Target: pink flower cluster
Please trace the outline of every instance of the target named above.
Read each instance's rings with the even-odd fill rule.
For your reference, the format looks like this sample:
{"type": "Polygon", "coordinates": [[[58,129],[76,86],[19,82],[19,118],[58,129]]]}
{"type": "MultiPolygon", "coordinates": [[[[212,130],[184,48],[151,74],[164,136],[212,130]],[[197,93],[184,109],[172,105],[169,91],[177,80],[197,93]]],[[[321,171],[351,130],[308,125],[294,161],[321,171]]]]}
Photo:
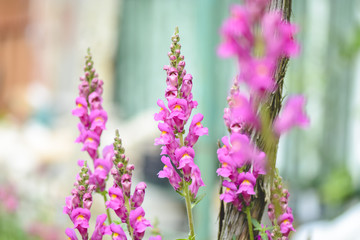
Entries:
{"type": "MultiPolygon", "coordinates": [[[[74,186],[75,186],[71,192],[71,196],[66,197],[66,204],[64,207],[63,212],[69,215],[70,218],[74,225],[74,229],[77,229],[81,235],[83,239],[88,239],[88,235],[89,221],[91,214],[90,209],[92,205],[92,193],[95,189],[95,186],[89,184],[89,170],[85,163],[80,172],[77,176],[76,183],[75,181],[74,186]]],[[[72,229],[66,231],[67,235],[75,231],[72,229]]],[[[71,239],[77,239],[75,234],[71,239]]]]}
{"type": "MultiPolygon", "coordinates": [[[[274,186],[272,189],[272,193],[271,198],[273,202],[268,205],[268,216],[272,223],[279,226],[282,235],[282,239],[287,240],[288,236],[291,231],[295,231],[292,224],[294,219],[293,220],[292,209],[288,205],[288,200],[290,195],[287,189],[283,188],[281,176],[279,178],[274,180],[274,186]],[[278,214],[274,209],[278,209],[279,210],[278,214]]],[[[272,237],[274,237],[274,233],[272,233],[272,237]]]]}
{"type": "Polygon", "coordinates": [[[279,58],[285,56],[289,57],[296,55],[299,51],[299,46],[293,37],[297,30],[296,26],[287,22],[282,19],[282,13],[278,11],[265,12],[269,0],[246,0],[244,6],[234,4],[231,8],[231,17],[225,21],[221,29],[221,34],[225,41],[218,47],[218,54],[223,57],[236,56],[242,71],[239,76],[239,81],[245,82],[248,86],[251,92],[257,95],[257,97],[263,97],[275,90],[276,86],[274,79],[274,75],[279,58]]]}
{"type": "Polygon", "coordinates": [[[103,81],[98,79],[98,75],[94,69],[92,57],[89,52],[88,56],[86,56],[86,63],[84,69],[85,75],[80,78],[79,95],[76,99],[76,108],[72,110],[72,114],[80,118],[80,123],[78,123],[78,127],[80,134],[76,141],[83,144],[82,151],[87,151],[94,163],[94,172],[90,174],[90,183],[96,185],[97,191],[105,191],[105,183],[112,165],[111,158],[113,154],[112,146],[106,146],[103,150],[103,158],[99,157],[98,150],[100,143],[100,138],[108,118],[107,113],[102,106],[103,81]]]}
{"type": "Polygon", "coordinates": [[[154,117],[155,121],[162,121],[157,125],[161,133],[160,137],[155,139],[155,145],[162,145],[161,160],[165,165],[162,171],[158,174],[159,178],[168,178],[170,183],[176,191],[182,189],[183,180],[189,184],[189,188],[194,198],[196,197],[199,188],[204,185],[199,168],[194,162],[195,152],[193,148],[199,137],[208,133],[208,129],[203,127],[201,123],[203,119],[203,115],[199,113],[194,115],[190,124],[187,136],[183,138],[185,132],[184,128],[189,119],[193,109],[199,104],[193,99],[192,88],[192,74],[186,74],[184,57],[180,53],[181,46],[178,42],[180,40],[177,29],[172,39],[171,50],[168,54],[170,61],[170,65],[163,66],[167,74],[165,96],[168,103],[167,105],[160,99],[156,102],[160,108],[160,112],[156,113],[154,117]],[[178,173],[181,172],[182,176],[178,173]]]}
{"type": "MultiPolygon", "coordinates": [[[[138,183],[132,195],[131,193],[132,177],[132,173],[135,165],[129,164],[129,158],[124,155],[125,151],[122,145],[122,143],[117,130],[114,145],[114,156],[112,159],[115,167],[110,171],[114,179],[114,185],[110,188],[108,193],[110,197],[110,200],[106,202],[106,207],[113,209],[116,214],[121,220],[122,222],[127,224],[128,230],[134,240],[139,240],[143,238],[146,228],[151,226],[150,221],[144,218],[145,212],[141,206],[144,200],[145,194],[146,184],[143,182],[138,183]]],[[[112,231],[118,238],[115,239],[126,239],[126,236],[120,225],[110,225],[112,231]]]]}
{"type": "Polygon", "coordinates": [[[5,211],[9,213],[15,213],[18,208],[19,203],[17,195],[15,192],[14,187],[9,184],[3,184],[5,185],[0,185],[0,209],[1,211],[3,207],[5,211]]]}
{"type": "Polygon", "coordinates": [[[259,122],[252,106],[246,98],[240,94],[239,87],[235,84],[228,99],[229,107],[224,111],[229,114],[224,116],[224,117],[230,132],[230,137],[226,136],[222,138],[223,147],[217,150],[218,158],[222,166],[217,171],[218,175],[226,179],[222,182],[226,190],[220,195],[220,199],[226,202],[231,202],[241,211],[244,204],[247,206],[251,203],[251,197],[255,195],[255,190],[254,190],[258,176],[266,173],[266,154],[255,147],[250,138],[245,131],[245,126],[250,127],[256,126],[259,122]]]}
{"type": "MultiPolygon", "coordinates": [[[[240,74],[235,80],[234,85],[227,100],[229,107],[224,109],[224,120],[230,134],[222,139],[224,145],[217,152],[221,167],[217,170],[217,174],[225,178],[223,184],[225,191],[219,198],[225,202],[230,202],[240,210],[245,205],[249,206],[252,199],[256,194],[256,188],[257,178],[261,175],[266,174],[267,168],[267,161],[266,154],[255,146],[254,139],[250,132],[260,133],[270,127],[273,136],[278,136],[295,126],[306,127],[309,121],[303,110],[306,101],[303,96],[290,97],[281,113],[273,123],[267,123],[263,117],[264,112],[263,108],[271,93],[278,88],[274,77],[278,61],[282,57],[289,57],[298,54],[299,46],[293,37],[297,27],[282,19],[282,13],[278,11],[266,12],[269,0],[246,0],[244,6],[234,4],[231,8],[231,17],[224,22],[220,32],[224,40],[218,49],[218,54],[223,57],[235,56],[239,62],[240,74]],[[247,86],[248,94],[240,93],[240,84],[247,86]],[[263,123],[271,125],[263,125],[263,123]]],[[[291,224],[293,219],[290,208],[286,208],[275,224],[280,224],[282,236],[287,237],[290,231],[294,231],[291,224]]],[[[288,194],[286,197],[286,207],[288,194]]]]}

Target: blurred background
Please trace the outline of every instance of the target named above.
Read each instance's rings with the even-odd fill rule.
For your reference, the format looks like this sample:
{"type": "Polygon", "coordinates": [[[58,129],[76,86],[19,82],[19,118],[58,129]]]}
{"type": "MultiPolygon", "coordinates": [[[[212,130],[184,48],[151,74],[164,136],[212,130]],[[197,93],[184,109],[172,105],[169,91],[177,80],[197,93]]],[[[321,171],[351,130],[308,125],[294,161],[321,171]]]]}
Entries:
{"type": "MultiPolygon", "coordinates": [[[[65,239],[64,229],[73,225],[67,215],[62,213],[65,197],[69,195],[79,168],[76,163],[78,159],[89,160],[87,154],[80,151],[81,146],[73,142],[78,135],[77,118],[70,115],[74,106],[87,48],[91,48],[96,70],[104,81],[104,107],[110,117],[102,137],[102,146],[111,144],[115,129],[119,129],[127,154],[136,166],[135,182],[146,181],[148,185],[144,206],[147,218],[158,225],[166,239],[185,237],[187,233],[186,215],[182,200],[172,189],[166,180],[157,178],[158,171],[162,169],[159,147],[152,144],[159,133],[152,115],[158,111],[156,100],[164,97],[166,74],[161,68],[168,63],[167,54],[175,27],[179,27],[183,54],[185,58],[187,72],[194,76],[193,94],[199,105],[195,112],[201,112],[205,116],[204,125],[209,128],[209,135],[200,138],[197,145],[196,158],[204,180],[206,197],[194,208],[198,240],[216,239],[219,183],[215,171],[218,166],[216,155],[217,142],[226,132],[222,117],[230,84],[236,73],[235,61],[219,59],[216,55],[216,47],[220,42],[218,30],[223,20],[227,17],[230,4],[238,1],[222,0],[109,0],[100,2],[95,0],[58,0],[54,1],[32,0],[0,0],[0,239],[65,239]]],[[[306,0],[293,2],[292,20],[300,27],[297,37],[303,48],[299,58],[291,59],[285,82],[285,95],[304,93],[307,98],[307,110],[312,126],[305,130],[295,129],[280,140],[278,166],[290,190],[297,230],[292,239],[360,239],[356,231],[360,226],[360,150],[358,140],[360,133],[360,24],[360,0],[306,0]]],[[[103,200],[95,196],[92,210],[93,216],[104,212],[103,200]]]]}

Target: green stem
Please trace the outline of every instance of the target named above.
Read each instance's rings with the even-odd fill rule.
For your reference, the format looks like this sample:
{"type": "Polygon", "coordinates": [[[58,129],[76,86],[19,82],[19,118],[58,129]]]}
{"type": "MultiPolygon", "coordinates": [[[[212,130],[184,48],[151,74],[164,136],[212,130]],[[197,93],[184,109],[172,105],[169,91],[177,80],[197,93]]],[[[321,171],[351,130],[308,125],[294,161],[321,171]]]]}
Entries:
{"type": "Polygon", "coordinates": [[[191,198],[190,191],[187,183],[184,180],[185,190],[185,198],[187,214],[188,218],[189,228],[190,230],[189,239],[194,240],[195,240],[194,226],[192,213],[191,198]]]}
{"type": "Polygon", "coordinates": [[[248,226],[249,230],[250,240],[254,240],[253,232],[252,223],[251,219],[252,219],[250,211],[250,206],[248,206],[246,207],[246,211],[248,226]]]}
{"type": "MultiPolygon", "coordinates": [[[[126,196],[124,196],[125,206],[127,210],[127,211],[130,215],[131,210],[131,207],[129,203],[129,198],[126,196]]],[[[127,220],[127,225],[128,231],[130,235],[131,239],[134,239],[133,234],[133,230],[130,224],[129,219],[128,217],[127,220]]]]}
{"type": "MultiPolygon", "coordinates": [[[[106,204],[105,206],[108,219],[109,225],[113,222],[112,221],[109,209],[107,207],[106,209],[106,204]]],[[[102,194],[104,199],[104,203],[108,202],[107,201],[106,191],[104,191],[100,194],[102,194]]]]}
{"type": "MultiPolygon", "coordinates": [[[[194,240],[195,240],[194,224],[193,219],[192,213],[191,198],[191,194],[190,192],[188,183],[183,178],[183,183],[185,196],[186,210],[187,210],[188,222],[190,231],[189,235],[189,239],[194,240]]],[[[180,133],[178,135],[180,143],[180,147],[184,146],[183,135],[184,134],[180,133]]]]}

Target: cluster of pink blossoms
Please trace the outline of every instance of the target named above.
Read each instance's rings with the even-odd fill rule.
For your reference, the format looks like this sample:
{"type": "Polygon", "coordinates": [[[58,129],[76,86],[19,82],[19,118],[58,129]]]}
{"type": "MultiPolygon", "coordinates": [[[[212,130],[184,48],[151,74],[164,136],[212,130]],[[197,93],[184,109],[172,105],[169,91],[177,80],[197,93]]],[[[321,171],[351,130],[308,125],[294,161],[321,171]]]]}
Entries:
{"type": "Polygon", "coordinates": [[[168,178],[170,183],[176,191],[180,191],[185,183],[188,185],[194,199],[200,187],[204,185],[199,168],[194,162],[195,152],[193,148],[199,137],[208,133],[208,129],[203,127],[201,123],[203,119],[203,115],[199,113],[194,115],[190,124],[187,136],[183,138],[185,131],[184,127],[189,120],[192,110],[197,106],[197,102],[193,100],[192,87],[192,74],[186,74],[184,57],[180,53],[181,46],[178,42],[180,40],[177,29],[172,39],[171,50],[168,54],[170,61],[170,65],[163,66],[167,73],[165,97],[168,103],[167,105],[160,99],[156,102],[160,108],[160,112],[155,114],[154,119],[161,122],[157,125],[161,133],[160,137],[154,140],[156,145],[162,145],[161,160],[165,165],[162,171],[158,174],[159,178],[168,178]],[[178,172],[182,173],[181,177],[178,172]]]}
{"type": "MultiPolygon", "coordinates": [[[[110,171],[114,179],[114,183],[108,192],[110,200],[106,202],[106,207],[113,209],[116,214],[121,220],[122,222],[127,224],[127,228],[130,235],[136,240],[140,240],[143,238],[146,228],[151,226],[150,222],[144,218],[145,212],[141,206],[144,200],[146,185],[143,181],[137,184],[133,193],[131,195],[132,173],[134,169],[134,165],[129,163],[129,158],[124,155],[125,151],[122,145],[122,143],[117,130],[114,145],[114,153],[113,162],[115,167],[110,171]]],[[[117,239],[122,240],[127,239],[125,234],[120,225],[116,225],[113,223],[109,226],[113,233],[113,239],[117,239]],[[114,238],[115,234],[117,238],[114,238]]]]}
{"type": "Polygon", "coordinates": [[[66,197],[66,204],[64,207],[63,212],[69,215],[70,218],[74,225],[74,229],[69,227],[66,231],[67,236],[72,240],[77,239],[76,235],[74,230],[77,229],[84,240],[88,238],[88,234],[89,222],[91,215],[90,209],[92,205],[92,194],[95,188],[95,185],[89,185],[89,169],[85,163],[80,172],[77,176],[74,189],[71,192],[71,196],[66,197]]]}
{"type": "Polygon", "coordinates": [[[78,127],[80,134],[76,141],[83,144],[82,151],[87,151],[94,163],[94,173],[90,172],[90,183],[96,185],[96,190],[100,192],[105,190],[105,183],[111,168],[112,168],[112,163],[111,159],[113,154],[113,149],[111,145],[105,146],[102,152],[103,154],[102,159],[99,155],[98,150],[100,143],[100,139],[102,132],[105,128],[108,117],[107,112],[103,109],[102,104],[103,81],[98,79],[98,75],[94,69],[91,55],[86,56],[86,63],[84,69],[85,75],[80,78],[79,95],[76,99],[76,108],[72,110],[72,114],[80,118],[80,123],[78,123],[78,127]]]}
{"type": "MultiPolygon", "coordinates": [[[[267,161],[266,154],[256,147],[250,131],[260,132],[268,126],[263,126],[262,109],[272,92],[276,91],[277,85],[274,77],[278,61],[283,57],[295,56],[299,51],[299,46],[292,37],[297,27],[283,20],[282,13],[278,11],[266,12],[269,0],[246,0],[244,6],[236,5],[231,6],[231,16],[222,26],[221,31],[224,41],[218,48],[218,54],[223,57],[235,56],[238,60],[240,73],[235,81],[228,98],[229,107],[224,109],[224,120],[230,134],[222,139],[224,145],[217,152],[221,166],[217,171],[218,175],[224,177],[223,185],[226,191],[222,194],[219,199],[233,204],[241,211],[244,205],[249,206],[252,200],[256,195],[255,187],[259,176],[267,173],[267,161]],[[244,95],[240,90],[241,84],[247,86],[248,93],[244,95]]],[[[272,126],[272,131],[274,135],[278,136],[295,126],[305,127],[310,122],[303,111],[305,100],[301,95],[289,98],[281,114],[275,120],[272,126]]],[[[290,231],[294,231],[292,226],[293,218],[290,209],[287,205],[288,194],[271,201],[278,201],[282,199],[285,203],[286,209],[276,216],[271,214],[273,225],[280,226],[283,239],[287,239],[290,231]]]]}

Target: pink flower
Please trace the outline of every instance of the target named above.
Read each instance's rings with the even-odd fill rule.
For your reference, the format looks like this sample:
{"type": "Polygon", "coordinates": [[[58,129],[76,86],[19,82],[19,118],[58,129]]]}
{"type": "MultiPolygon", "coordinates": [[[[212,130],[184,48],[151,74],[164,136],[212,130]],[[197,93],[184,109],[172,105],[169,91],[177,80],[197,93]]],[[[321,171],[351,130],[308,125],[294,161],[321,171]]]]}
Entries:
{"type": "Polygon", "coordinates": [[[280,223],[280,231],[283,235],[283,236],[287,237],[291,231],[295,231],[292,224],[293,220],[293,218],[292,214],[287,213],[283,213],[285,214],[280,215],[278,219],[278,223],[280,223]]]}
{"type": "Polygon", "coordinates": [[[263,152],[262,151],[258,152],[257,151],[254,153],[253,160],[253,174],[255,177],[256,179],[259,175],[263,175],[266,174],[266,154],[263,152]]]}
{"type": "Polygon", "coordinates": [[[186,100],[184,99],[174,98],[176,99],[171,99],[168,104],[168,106],[170,110],[171,111],[169,117],[168,115],[168,119],[172,119],[174,121],[176,128],[177,126],[178,131],[181,131],[183,127],[183,126],[186,122],[187,118],[188,104],[186,100]]]}
{"type": "Polygon", "coordinates": [[[117,225],[113,223],[110,225],[110,229],[112,233],[112,239],[115,240],[127,240],[126,235],[124,231],[120,225],[117,225]]]}
{"type": "Polygon", "coordinates": [[[67,196],[66,199],[65,203],[66,201],[66,203],[64,207],[63,208],[63,213],[65,213],[69,215],[69,217],[73,209],[72,203],[71,198],[72,200],[72,196],[67,196]]]}
{"type": "Polygon", "coordinates": [[[229,154],[233,161],[236,167],[242,167],[244,164],[249,163],[253,151],[253,147],[250,142],[250,140],[248,136],[244,134],[234,133],[232,133],[230,137],[231,147],[230,151],[229,149],[229,154]]]}
{"type": "Polygon", "coordinates": [[[238,190],[236,186],[233,182],[230,182],[226,180],[224,180],[222,185],[225,187],[225,192],[220,195],[220,199],[224,201],[225,202],[233,202],[237,197],[238,196],[236,192],[238,190]]]}
{"type": "Polygon", "coordinates": [[[85,125],[89,124],[88,123],[89,116],[88,115],[88,110],[86,98],[82,97],[77,97],[76,100],[76,108],[72,110],[72,114],[75,116],[79,117],[81,122],[85,125]]]}
{"type": "Polygon", "coordinates": [[[175,154],[175,156],[176,162],[174,162],[177,167],[178,165],[178,169],[182,169],[185,179],[188,179],[190,175],[192,169],[195,165],[193,159],[195,155],[195,152],[193,148],[189,147],[183,147],[179,149],[176,149],[175,154]]]}
{"type": "Polygon", "coordinates": [[[242,75],[243,79],[249,86],[251,91],[258,95],[258,96],[262,96],[266,95],[274,90],[276,86],[274,78],[274,73],[276,65],[276,61],[273,59],[264,57],[259,59],[257,58],[250,58],[248,64],[244,64],[242,75]]]}
{"type": "Polygon", "coordinates": [[[96,222],[95,228],[91,238],[91,240],[102,240],[104,233],[105,235],[106,229],[105,222],[107,218],[107,216],[106,214],[102,214],[97,217],[96,222]]]}
{"type": "Polygon", "coordinates": [[[103,100],[101,96],[98,92],[93,92],[88,96],[90,97],[88,97],[91,109],[92,110],[98,109],[102,109],[102,102],[103,100]]]}
{"type": "Polygon", "coordinates": [[[106,127],[105,126],[108,118],[107,114],[105,110],[100,110],[96,109],[96,110],[91,111],[90,116],[90,120],[91,124],[90,129],[91,130],[95,132],[99,135],[101,135],[102,131],[106,129],[106,127]]]}
{"type": "Polygon", "coordinates": [[[171,144],[175,136],[173,132],[173,130],[168,124],[159,122],[158,127],[161,132],[161,133],[160,137],[155,139],[155,145],[164,145],[171,144]]]}
{"type": "Polygon", "coordinates": [[[192,78],[193,78],[191,74],[186,74],[183,79],[183,82],[181,88],[181,93],[183,98],[187,98],[191,92],[192,88],[192,78]]]}
{"type": "Polygon", "coordinates": [[[281,113],[274,122],[274,127],[276,134],[280,135],[280,134],[284,133],[290,129],[295,126],[303,127],[307,127],[309,124],[309,120],[305,113],[304,112],[305,102],[305,98],[300,95],[296,95],[298,96],[293,96],[288,99],[281,113]]]}
{"type": "Polygon", "coordinates": [[[223,154],[224,150],[224,146],[223,148],[218,149],[218,158],[221,164],[221,167],[216,170],[218,171],[216,171],[218,175],[226,178],[227,177],[231,178],[232,175],[237,175],[237,170],[235,166],[233,165],[233,161],[231,157],[227,154],[223,154]]]}
{"type": "Polygon", "coordinates": [[[85,151],[87,151],[92,158],[92,159],[96,159],[97,155],[97,149],[99,145],[100,141],[100,140],[99,136],[95,133],[91,131],[86,131],[85,136],[84,144],[82,149],[80,150],[85,151]]]}
{"type": "Polygon", "coordinates": [[[205,186],[205,185],[201,177],[201,173],[200,170],[197,165],[194,164],[194,165],[191,170],[191,185],[190,183],[189,188],[194,197],[195,198],[197,194],[198,190],[201,186],[205,186]]]}
{"type": "Polygon", "coordinates": [[[252,46],[254,42],[254,38],[251,31],[251,24],[249,20],[249,13],[247,9],[239,5],[233,4],[230,10],[232,15],[231,18],[227,19],[222,26],[220,33],[224,38],[224,42],[219,46],[217,52],[220,57],[229,57],[233,55],[240,56],[243,58],[246,58],[250,56],[249,50],[252,46]]]}
{"type": "Polygon", "coordinates": [[[181,182],[181,178],[172,165],[170,161],[171,161],[168,157],[162,156],[161,161],[165,164],[162,170],[158,173],[158,177],[161,178],[168,178],[170,183],[173,187],[177,191],[180,187],[179,183],[181,182]]]}
{"type": "Polygon", "coordinates": [[[177,96],[177,88],[173,86],[169,85],[168,85],[165,92],[165,98],[169,101],[176,98],[177,96]]]}
{"type": "Polygon", "coordinates": [[[238,191],[236,193],[238,194],[242,194],[244,198],[245,203],[248,205],[250,202],[251,195],[255,195],[255,193],[254,188],[256,183],[256,179],[251,172],[243,172],[239,174],[239,183],[240,183],[238,191]]]}
{"type": "Polygon", "coordinates": [[[106,182],[105,181],[107,178],[109,173],[112,166],[112,161],[108,159],[95,159],[94,165],[95,169],[93,174],[91,175],[90,176],[90,183],[91,183],[95,185],[102,191],[104,191],[106,182]]]}
{"type": "Polygon", "coordinates": [[[262,20],[262,24],[263,36],[265,41],[266,47],[266,54],[271,57],[275,59],[275,62],[279,57],[284,56],[296,56],[299,52],[300,48],[298,44],[294,39],[293,36],[297,31],[297,27],[294,25],[287,22],[282,19],[282,13],[278,11],[279,12],[269,12],[265,14],[262,20]]]}
{"type": "Polygon", "coordinates": [[[129,218],[130,224],[134,231],[134,235],[135,239],[142,239],[142,238],[147,227],[152,227],[149,220],[148,220],[144,218],[145,214],[145,213],[142,207],[138,207],[130,212],[129,218]]]}
{"type": "Polygon", "coordinates": [[[78,239],[74,230],[75,229],[69,228],[68,227],[65,231],[65,234],[68,236],[69,240],[78,240],[78,239]]]}
{"type": "Polygon", "coordinates": [[[169,112],[169,111],[164,103],[161,99],[158,99],[157,104],[160,108],[160,110],[158,114],[157,112],[154,116],[154,119],[157,121],[166,121],[170,113],[169,112]]]}
{"type": "Polygon", "coordinates": [[[244,124],[247,124],[251,126],[258,126],[259,124],[257,118],[257,117],[252,106],[250,102],[244,95],[238,93],[234,94],[233,93],[230,103],[230,114],[229,119],[230,125],[229,125],[232,133],[239,133],[244,129],[242,129],[244,124]]]}
{"type": "Polygon", "coordinates": [[[70,217],[72,221],[74,224],[74,228],[77,228],[83,238],[87,239],[88,233],[87,234],[87,230],[89,227],[89,220],[91,216],[90,210],[89,210],[85,208],[77,208],[73,210],[70,217]]]}
{"type": "Polygon", "coordinates": [[[85,141],[86,137],[86,131],[87,133],[86,127],[82,124],[84,123],[79,122],[77,126],[78,126],[78,131],[79,129],[80,134],[75,141],[77,143],[83,143],[85,141]]]}
{"type": "Polygon", "coordinates": [[[155,236],[152,236],[148,239],[151,240],[162,240],[162,237],[159,235],[155,236]]]}
{"type": "Polygon", "coordinates": [[[131,199],[132,206],[136,208],[137,207],[141,206],[144,200],[145,192],[146,187],[147,187],[145,182],[141,182],[139,183],[138,183],[132,196],[131,199]]]}
{"type": "Polygon", "coordinates": [[[118,187],[116,186],[112,186],[114,187],[109,188],[109,192],[110,200],[106,202],[106,207],[111,209],[116,210],[120,208],[124,205],[124,198],[122,190],[118,187]]]}
{"type": "Polygon", "coordinates": [[[177,88],[178,84],[178,73],[176,68],[172,67],[170,67],[167,72],[168,75],[166,81],[167,85],[169,85],[177,88]]]}
{"type": "Polygon", "coordinates": [[[185,144],[190,147],[194,146],[194,145],[197,141],[199,137],[200,136],[207,135],[208,133],[208,128],[204,128],[200,121],[202,121],[204,116],[200,113],[193,115],[192,121],[189,128],[189,132],[186,138],[185,139],[185,144]]]}

